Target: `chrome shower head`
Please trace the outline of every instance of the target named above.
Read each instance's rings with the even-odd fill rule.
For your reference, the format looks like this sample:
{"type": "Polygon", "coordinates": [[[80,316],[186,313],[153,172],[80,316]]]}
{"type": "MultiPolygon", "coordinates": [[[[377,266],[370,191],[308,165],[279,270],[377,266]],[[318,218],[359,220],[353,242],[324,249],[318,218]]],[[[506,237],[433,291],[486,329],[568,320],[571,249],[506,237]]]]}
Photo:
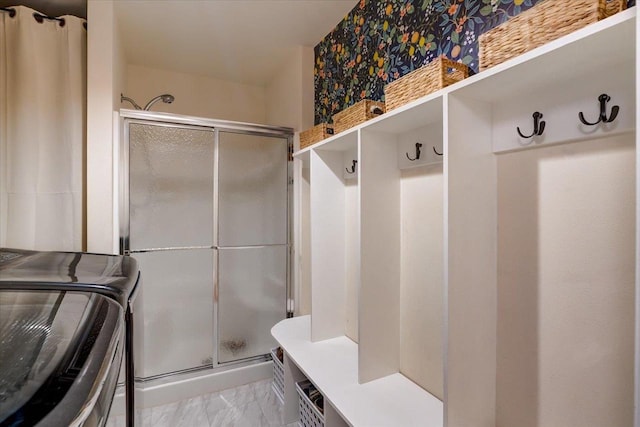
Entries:
{"type": "Polygon", "coordinates": [[[153,98],[153,99],[148,102],[144,108],[144,110],[149,110],[152,105],[159,100],[161,100],[165,103],[170,104],[175,100],[174,96],[169,94],[163,94],[153,98]]]}

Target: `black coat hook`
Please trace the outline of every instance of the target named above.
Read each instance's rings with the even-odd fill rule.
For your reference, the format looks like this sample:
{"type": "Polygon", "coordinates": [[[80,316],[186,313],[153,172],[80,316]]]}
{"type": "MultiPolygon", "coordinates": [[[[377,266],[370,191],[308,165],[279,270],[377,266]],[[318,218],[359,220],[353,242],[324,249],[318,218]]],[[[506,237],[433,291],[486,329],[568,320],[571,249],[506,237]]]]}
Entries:
{"type": "Polygon", "coordinates": [[[345,168],[347,172],[347,173],[352,174],[356,172],[356,170],[357,160],[353,160],[351,170],[348,169],[350,168],[345,168]]]}
{"type": "Polygon", "coordinates": [[[415,157],[413,158],[409,157],[408,153],[405,153],[407,158],[411,161],[414,161],[420,159],[421,151],[422,150],[420,150],[423,144],[416,142],[415,145],[415,157]]]}
{"type": "Polygon", "coordinates": [[[517,132],[521,137],[526,139],[531,138],[535,136],[541,136],[544,131],[546,124],[545,120],[541,120],[544,114],[536,111],[532,115],[534,123],[533,133],[528,136],[523,135],[519,127],[517,127],[517,132]]]}
{"type": "Polygon", "coordinates": [[[437,151],[435,146],[433,146],[433,150],[435,154],[439,156],[443,156],[443,153],[441,153],[437,151]]]}
{"type": "Polygon", "coordinates": [[[582,123],[586,125],[593,126],[598,124],[601,122],[605,123],[609,123],[613,121],[617,116],[619,112],[619,106],[617,105],[612,106],[610,116],[607,115],[606,107],[607,103],[611,100],[610,96],[606,94],[601,94],[598,98],[600,109],[599,117],[597,121],[593,123],[587,121],[584,116],[583,112],[579,112],[579,118],[582,123]]]}

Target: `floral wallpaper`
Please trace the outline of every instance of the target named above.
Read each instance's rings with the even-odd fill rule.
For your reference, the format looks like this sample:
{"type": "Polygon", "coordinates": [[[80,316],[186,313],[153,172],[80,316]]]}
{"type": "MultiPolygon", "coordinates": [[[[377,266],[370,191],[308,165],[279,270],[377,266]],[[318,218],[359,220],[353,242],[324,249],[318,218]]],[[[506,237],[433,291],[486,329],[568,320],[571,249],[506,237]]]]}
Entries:
{"type": "MultiPolygon", "coordinates": [[[[530,8],[541,0],[360,0],[354,8],[315,48],[314,84],[315,88],[315,123],[330,122],[332,115],[363,99],[385,100],[383,89],[385,85],[442,55],[468,65],[472,74],[478,71],[478,36],[514,16],[530,8]]],[[[635,5],[635,0],[628,0],[629,7],[635,5]]]]}

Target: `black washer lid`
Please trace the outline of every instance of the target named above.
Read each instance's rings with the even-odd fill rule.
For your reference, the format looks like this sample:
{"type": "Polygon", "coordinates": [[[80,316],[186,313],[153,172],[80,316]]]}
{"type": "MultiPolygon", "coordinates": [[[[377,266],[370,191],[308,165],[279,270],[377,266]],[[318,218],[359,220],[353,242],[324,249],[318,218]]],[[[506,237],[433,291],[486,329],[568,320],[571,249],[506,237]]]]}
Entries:
{"type": "Polygon", "coordinates": [[[36,289],[85,290],[100,293],[116,300],[125,308],[127,299],[135,286],[138,276],[138,266],[136,260],[131,257],[99,254],[66,252],[43,252],[14,249],[0,248],[0,289],[36,289]]]}
{"type": "Polygon", "coordinates": [[[62,422],[52,425],[67,425],[80,414],[90,389],[101,380],[99,366],[103,364],[107,353],[107,344],[120,330],[123,315],[122,308],[115,302],[104,296],[93,293],[58,291],[32,291],[0,290],[0,426],[32,426],[45,419],[55,419],[62,422]]]}
{"type": "Polygon", "coordinates": [[[26,292],[14,291],[0,291],[0,424],[23,407],[43,386],[55,373],[65,357],[72,349],[90,301],[90,294],[70,293],[55,291],[26,292]]]}

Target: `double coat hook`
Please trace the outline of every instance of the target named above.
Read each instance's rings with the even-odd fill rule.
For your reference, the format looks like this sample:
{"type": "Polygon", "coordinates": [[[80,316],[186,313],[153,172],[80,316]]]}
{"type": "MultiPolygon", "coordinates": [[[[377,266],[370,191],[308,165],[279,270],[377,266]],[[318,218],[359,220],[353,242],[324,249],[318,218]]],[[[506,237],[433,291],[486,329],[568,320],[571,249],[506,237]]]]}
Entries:
{"type": "Polygon", "coordinates": [[[598,98],[600,110],[599,117],[597,121],[592,123],[587,121],[584,116],[583,112],[579,112],[579,118],[582,123],[589,126],[594,126],[600,123],[609,123],[613,121],[617,116],[619,112],[619,106],[617,105],[612,106],[611,111],[609,115],[607,113],[607,104],[611,99],[610,95],[605,94],[601,94],[598,98]]]}
{"type": "Polygon", "coordinates": [[[347,173],[352,174],[356,172],[356,170],[357,160],[353,160],[351,169],[347,168],[344,169],[347,171],[347,173]]]}
{"type": "MultiPolygon", "coordinates": [[[[413,158],[409,157],[409,153],[405,153],[406,157],[411,161],[419,160],[421,155],[421,148],[424,144],[416,142],[415,145],[415,157],[413,158]]],[[[438,152],[435,146],[432,146],[433,152],[437,155],[442,157],[443,153],[438,152]]]]}
{"type": "Polygon", "coordinates": [[[521,131],[519,127],[517,127],[517,132],[521,137],[526,139],[531,138],[535,136],[541,136],[544,131],[546,123],[543,119],[542,121],[543,114],[537,111],[532,114],[534,123],[533,132],[531,135],[525,136],[521,131]]]}
{"type": "Polygon", "coordinates": [[[420,159],[421,152],[421,148],[423,144],[416,142],[415,145],[415,157],[413,158],[409,157],[409,153],[405,153],[407,158],[411,161],[414,161],[420,159]]]}

